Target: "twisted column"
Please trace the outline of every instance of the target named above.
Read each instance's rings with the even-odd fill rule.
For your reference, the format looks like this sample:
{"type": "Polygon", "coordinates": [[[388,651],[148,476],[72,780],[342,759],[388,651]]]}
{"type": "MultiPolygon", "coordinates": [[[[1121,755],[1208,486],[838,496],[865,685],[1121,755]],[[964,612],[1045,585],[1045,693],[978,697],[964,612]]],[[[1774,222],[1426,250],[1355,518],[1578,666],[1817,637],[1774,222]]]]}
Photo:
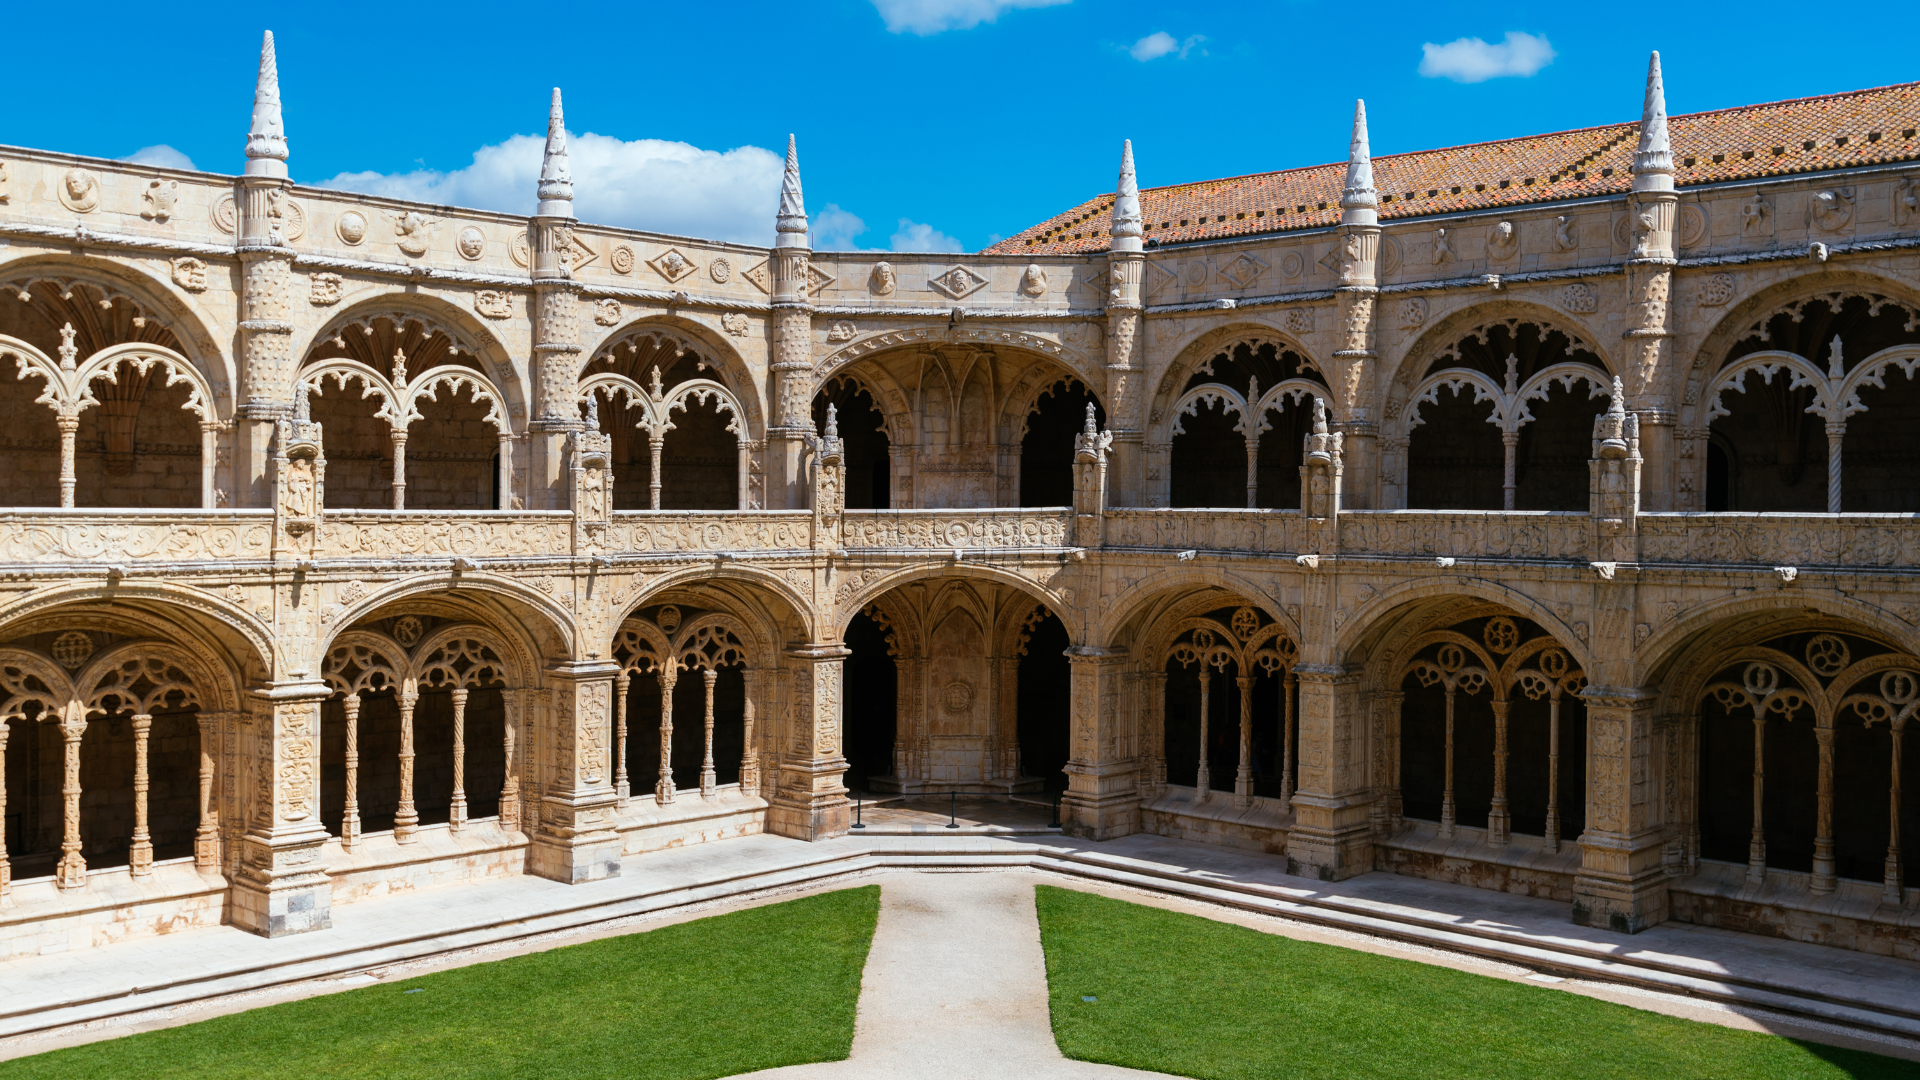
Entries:
{"type": "Polygon", "coordinates": [[[656,800],[659,805],[672,804],[676,793],[671,771],[673,692],[678,674],[670,664],[663,667],[660,676],[661,711],[660,715],[658,779],[656,785],[656,800]]]}
{"type": "Polygon", "coordinates": [[[406,488],[405,451],[409,433],[405,429],[396,427],[390,433],[393,455],[392,492],[394,511],[405,510],[405,494],[406,488]]]}
{"type": "Polygon", "coordinates": [[[1251,703],[1253,679],[1247,675],[1238,675],[1236,681],[1240,698],[1239,759],[1235,785],[1236,805],[1243,808],[1251,805],[1254,789],[1251,759],[1251,738],[1252,718],[1251,703]]]}
{"type": "Polygon", "coordinates": [[[1510,841],[1511,829],[1507,793],[1508,735],[1508,718],[1510,702],[1496,699],[1492,704],[1495,724],[1494,783],[1489,813],[1487,842],[1491,846],[1504,846],[1510,841]]]}
{"type": "Polygon", "coordinates": [[[60,484],[61,508],[73,508],[75,504],[76,474],[76,438],[79,421],[78,415],[67,415],[63,413],[55,418],[60,438],[60,484]]]}
{"type": "Polygon", "coordinates": [[[153,850],[149,832],[148,809],[149,778],[148,767],[149,736],[153,717],[148,714],[137,714],[132,717],[132,728],[134,736],[134,767],[133,786],[135,823],[129,851],[129,872],[132,877],[150,876],[152,870],[153,850]]]}
{"type": "Polygon", "coordinates": [[[1515,509],[1516,493],[1516,468],[1518,431],[1502,431],[1504,459],[1503,488],[1503,508],[1509,512],[1515,509]]]}
{"type": "Polygon", "coordinates": [[[1203,661],[1198,677],[1201,691],[1199,735],[1199,753],[1196,780],[1197,796],[1196,801],[1206,801],[1210,792],[1210,780],[1208,764],[1208,738],[1211,677],[1203,661]]]}
{"type": "Polygon", "coordinates": [[[359,761],[357,732],[361,701],[359,693],[346,694],[343,703],[345,717],[344,782],[345,786],[343,816],[340,834],[343,850],[350,853],[358,848],[361,826],[357,797],[357,778],[359,761]]]}
{"type": "Polygon", "coordinates": [[[1832,824],[1833,794],[1833,749],[1834,731],[1830,728],[1816,728],[1815,732],[1818,745],[1818,772],[1815,846],[1810,891],[1820,895],[1832,893],[1837,885],[1832,824]]]}
{"type": "Polygon", "coordinates": [[[623,671],[614,682],[616,699],[615,712],[615,785],[618,803],[623,808],[628,804],[630,797],[630,786],[627,768],[627,755],[626,751],[628,698],[632,676],[631,672],[623,671]]]}
{"type": "Polygon", "coordinates": [[[718,674],[716,669],[708,668],[702,671],[705,693],[705,703],[703,720],[704,734],[704,753],[700,781],[702,797],[711,797],[715,792],[717,779],[713,755],[714,713],[715,688],[718,674]]]}
{"type": "MultiPolygon", "coordinates": [[[[200,711],[196,716],[199,736],[198,817],[195,839],[195,866],[203,870],[215,869],[219,862],[219,827],[217,807],[213,797],[215,773],[216,747],[219,716],[200,711]]],[[[0,751],[4,750],[4,735],[0,733],[0,751]]],[[[4,806],[0,804],[0,819],[4,819],[4,806]]]]}
{"type": "Polygon", "coordinates": [[[1827,513],[1842,513],[1842,449],[1846,425],[1844,420],[1827,422],[1826,428],[1829,446],[1827,513]]]}
{"type": "Polygon", "coordinates": [[[1445,690],[1445,723],[1443,799],[1438,836],[1449,839],[1455,835],[1456,810],[1454,792],[1455,708],[1455,688],[1449,683],[1445,690]]]}
{"type": "Polygon", "coordinates": [[[63,830],[62,855],[56,866],[56,886],[63,890],[79,889],[86,886],[86,864],[81,852],[80,817],[80,799],[82,792],[80,778],[80,759],[81,739],[87,727],[83,705],[78,702],[68,702],[66,714],[59,726],[64,741],[63,776],[63,830]]]}
{"type": "Polygon", "coordinates": [[[415,757],[413,721],[415,695],[410,689],[403,692],[400,699],[401,741],[399,756],[399,799],[394,822],[394,835],[397,843],[405,844],[414,842],[418,819],[414,798],[414,761],[415,757]]]}
{"type": "Polygon", "coordinates": [[[464,790],[464,720],[469,691],[464,688],[456,688],[451,691],[453,710],[453,786],[449,814],[450,831],[459,832],[466,820],[467,802],[464,790]]]}
{"type": "Polygon", "coordinates": [[[500,799],[499,822],[503,829],[512,830],[520,828],[519,778],[517,773],[516,750],[517,726],[521,719],[522,691],[508,690],[502,692],[505,715],[503,735],[504,770],[505,775],[500,799]]]}

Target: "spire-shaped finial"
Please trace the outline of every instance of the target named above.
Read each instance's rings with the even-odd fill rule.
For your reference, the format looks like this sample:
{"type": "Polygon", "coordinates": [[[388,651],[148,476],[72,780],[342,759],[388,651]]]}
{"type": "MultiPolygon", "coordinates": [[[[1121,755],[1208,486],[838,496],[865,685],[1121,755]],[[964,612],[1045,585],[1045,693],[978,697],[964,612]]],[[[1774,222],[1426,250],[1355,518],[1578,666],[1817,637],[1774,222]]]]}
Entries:
{"type": "Polygon", "coordinates": [[[1631,163],[1632,189],[1637,192],[1674,191],[1674,167],[1668,131],[1667,115],[1659,55],[1656,50],[1651,56],[1647,78],[1638,146],[1631,163]]]}
{"type": "Polygon", "coordinates": [[[811,248],[808,232],[808,218],[805,210],[797,154],[797,144],[794,136],[790,134],[776,224],[776,248],[811,248]]]}
{"type": "Polygon", "coordinates": [[[1123,154],[1111,216],[1110,230],[1111,250],[1122,251],[1142,251],[1143,226],[1132,147],[1130,139],[1123,142],[1123,154]]]}
{"type": "Polygon", "coordinates": [[[1096,406],[1094,402],[1089,401],[1086,408],[1085,421],[1083,433],[1089,436],[1098,435],[1098,426],[1096,414],[1096,406]]]}
{"type": "Polygon", "coordinates": [[[831,439],[838,437],[837,422],[837,406],[830,402],[827,409],[824,437],[831,439]]]}
{"type": "Polygon", "coordinates": [[[547,138],[537,193],[538,202],[535,212],[535,216],[570,218],[574,217],[572,205],[573,193],[563,116],[561,90],[556,87],[552,92],[547,138]]]}
{"type": "Polygon", "coordinates": [[[585,425],[588,430],[597,432],[600,426],[597,400],[598,395],[597,390],[589,393],[585,406],[585,425]]]}
{"type": "Polygon", "coordinates": [[[311,423],[310,388],[307,383],[301,382],[296,385],[294,396],[294,412],[293,419],[296,424],[303,425],[311,423]]]}
{"type": "Polygon", "coordinates": [[[1314,399],[1314,406],[1312,422],[1312,434],[1316,436],[1325,436],[1329,434],[1326,406],[1324,399],[1316,395],[1314,399]]]}
{"type": "Polygon", "coordinates": [[[247,161],[244,175],[283,178],[289,176],[286,163],[289,153],[283,126],[273,35],[267,30],[264,35],[250,127],[245,150],[247,161]]]}
{"type": "Polygon", "coordinates": [[[1368,133],[1363,99],[1357,100],[1354,116],[1346,178],[1340,202],[1342,223],[1352,225],[1376,225],[1378,200],[1371,169],[1368,133]]]}

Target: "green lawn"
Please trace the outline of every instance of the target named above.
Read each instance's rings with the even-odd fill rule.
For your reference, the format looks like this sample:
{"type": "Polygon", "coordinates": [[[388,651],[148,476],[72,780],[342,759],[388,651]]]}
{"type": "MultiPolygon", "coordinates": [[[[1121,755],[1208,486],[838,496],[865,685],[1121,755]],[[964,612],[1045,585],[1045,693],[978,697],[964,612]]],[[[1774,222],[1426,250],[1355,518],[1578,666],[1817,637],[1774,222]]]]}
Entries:
{"type": "Polygon", "coordinates": [[[879,886],[867,886],[309,999],[1,1063],[0,1080],[170,1080],[365,1078],[633,1080],[696,1080],[797,1063],[845,1059],[850,1052],[860,980],[879,911],[879,886]]]}
{"type": "Polygon", "coordinates": [[[1559,991],[1286,937],[1060,888],[1040,886],[1036,898],[1050,988],[1052,1025],[1059,1047],[1071,1058],[1214,1080],[1249,1078],[1448,1078],[1546,1080],[1589,1078],[1770,1080],[1774,1078],[1883,1078],[1920,1076],[1920,1064],[1664,1016],[1559,991]]]}

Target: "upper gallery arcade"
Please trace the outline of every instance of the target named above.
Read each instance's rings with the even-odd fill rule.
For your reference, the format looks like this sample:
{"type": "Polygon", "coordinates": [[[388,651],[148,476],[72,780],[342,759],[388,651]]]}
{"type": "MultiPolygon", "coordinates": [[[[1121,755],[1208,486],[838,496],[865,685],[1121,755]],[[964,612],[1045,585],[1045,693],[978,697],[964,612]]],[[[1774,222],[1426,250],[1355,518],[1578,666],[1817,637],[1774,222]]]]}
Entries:
{"type": "Polygon", "coordinates": [[[791,141],[771,247],[716,243],[578,222],[558,90],[531,216],[415,204],[292,183],[269,34],[239,177],[0,147],[0,371],[0,503],[0,953],[121,932],[136,893],[142,920],[232,921],[269,934],[326,928],[331,907],[402,888],[523,873],[590,881],[650,849],[762,831],[822,839],[847,828],[850,790],[1060,789],[1068,831],[1096,839],[1142,830],[1281,851],[1300,875],[1408,872],[1560,898],[1578,919],[1633,931],[1671,916],[1920,955],[1901,837],[1920,834],[1900,737],[1917,704],[1920,382],[1920,84],[1668,118],[1656,55],[1632,123],[1375,159],[1357,106],[1346,163],[1141,191],[1128,143],[1115,189],[975,255],[815,252],[791,141]]]}

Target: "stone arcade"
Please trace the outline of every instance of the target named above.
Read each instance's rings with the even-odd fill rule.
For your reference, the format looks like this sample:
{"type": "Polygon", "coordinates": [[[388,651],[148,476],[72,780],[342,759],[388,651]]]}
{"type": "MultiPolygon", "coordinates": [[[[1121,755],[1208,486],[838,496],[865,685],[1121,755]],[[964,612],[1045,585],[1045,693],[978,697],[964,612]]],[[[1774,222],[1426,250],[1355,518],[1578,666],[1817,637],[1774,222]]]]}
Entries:
{"type": "Polygon", "coordinates": [[[1066,829],[1095,840],[1144,831],[1283,853],[1293,873],[1326,879],[1393,871],[1560,899],[1578,921],[1632,932],[1670,918],[1920,957],[1902,844],[1920,825],[1902,729],[1920,706],[1920,384],[1920,84],[1668,119],[1655,57],[1639,122],[1372,160],[1358,109],[1347,164],[1140,192],[1129,145],[1116,190],[969,257],[814,253],[792,145],[771,249],[719,244],[577,223],[558,90],[532,218],[416,205],[291,184],[269,36],[238,178],[0,147],[0,351],[7,510],[0,514],[0,955],[90,945],[225,920],[269,936],[327,928],[332,908],[400,890],[529,874],[576,883],[618,874],[627,855],[760,832],[822,840],[849,828],[849,790],[1063,789],[1066,829]]]}

